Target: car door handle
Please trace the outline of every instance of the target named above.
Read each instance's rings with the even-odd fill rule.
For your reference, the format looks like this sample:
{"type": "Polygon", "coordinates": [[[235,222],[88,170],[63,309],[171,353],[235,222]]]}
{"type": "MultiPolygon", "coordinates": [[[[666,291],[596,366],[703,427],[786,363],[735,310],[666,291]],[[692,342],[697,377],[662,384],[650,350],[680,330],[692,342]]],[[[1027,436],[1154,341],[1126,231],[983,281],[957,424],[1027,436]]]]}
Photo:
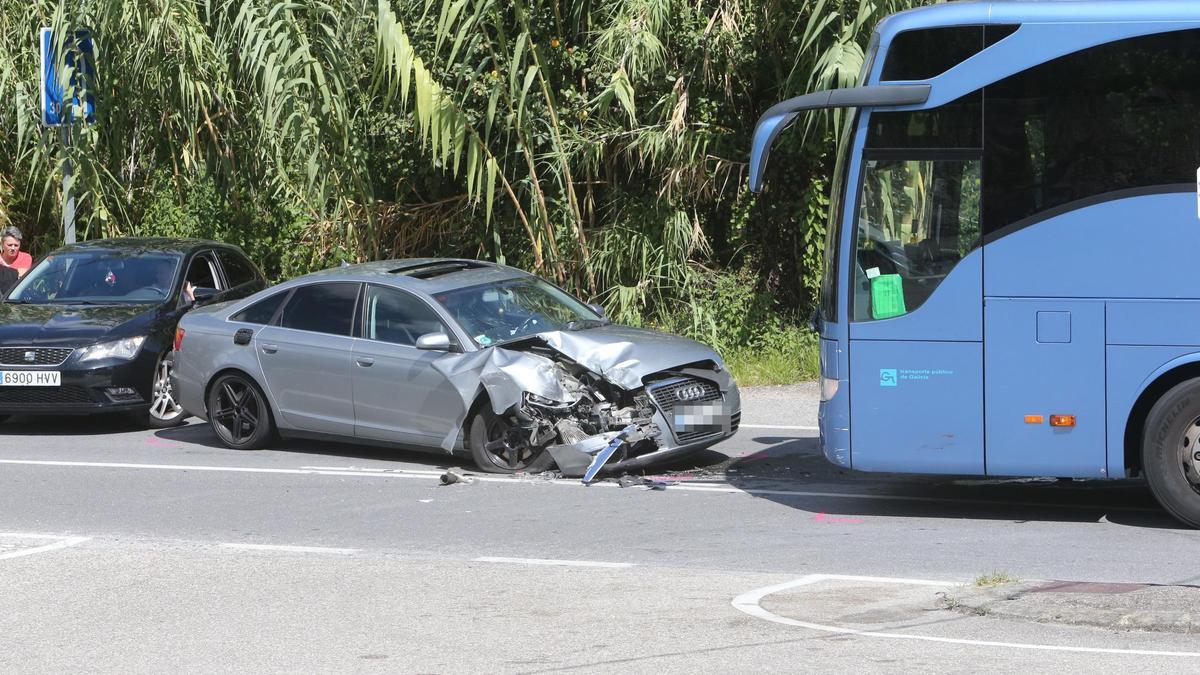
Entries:
{"type": "Polygon", "coordinates": [[[262,351],[267,354],[275,354],[278,350],[278,346],[273,344],[262,344],[261,347],[262,351]]]}
{"type": "Polygon", "coordinates": [[[362,367],[368,367],[372,366],[375,362],[373,358],[367,357],[356,357],[355,360],[358,365],[362,367]]]}

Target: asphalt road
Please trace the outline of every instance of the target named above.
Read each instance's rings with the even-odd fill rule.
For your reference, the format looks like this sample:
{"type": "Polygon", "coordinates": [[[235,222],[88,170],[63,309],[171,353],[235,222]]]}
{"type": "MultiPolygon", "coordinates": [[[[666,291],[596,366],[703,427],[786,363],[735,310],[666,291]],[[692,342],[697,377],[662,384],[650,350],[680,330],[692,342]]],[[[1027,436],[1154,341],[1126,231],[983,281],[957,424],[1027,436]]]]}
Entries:
{"type": "Polygon", "coordinates": [[[737,436],[692,461],[655,472],[671,485],[663,490],[531,477],[483,477],[468,485],[438,486],[443,469],[470,465],[441,455],[296,441],[258,452],[229,451],[200,423],[160,432],[139,431],[116,419],[14,418],[0,430],[0,671],[86,670],[106,672],[216,671],[543,672],[562,670],[721,672],[792,670],[935,672],[1011,668],[1112,671],[1180,669],[1200,655],[1200,637],[1025,623],[945,611],[958,587],[990,572],[1023,579],[1196,584],[1200,578],[1200,533],[1181,528],[1160,511],[1141,485],[861,475],[826,465],[815,444],[816,390],[804,386],[746,391],[743,428],[737,436]]]}

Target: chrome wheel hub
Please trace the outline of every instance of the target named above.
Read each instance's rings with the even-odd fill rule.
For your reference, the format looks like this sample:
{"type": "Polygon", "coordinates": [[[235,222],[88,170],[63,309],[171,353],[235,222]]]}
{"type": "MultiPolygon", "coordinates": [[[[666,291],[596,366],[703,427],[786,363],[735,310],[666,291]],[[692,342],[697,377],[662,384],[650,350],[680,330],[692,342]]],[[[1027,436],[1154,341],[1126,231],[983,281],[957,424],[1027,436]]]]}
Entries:
{"type": "Polygon", "coordinates": [[[178,418],[184,410],[175,399],[171,378],[173,363],[170,358],[163,358],[160,362],[156,372],[152,390],[150,413],[154,418],[164,421],[171,421],[178,418]]]}
{"type": "Polygon", "coordinates": [[[1200,491],[1200,418],[1196,418],[1186,429],[1179,452],[1180,463],[1184,476],[1194,490],[1200,491]]]}

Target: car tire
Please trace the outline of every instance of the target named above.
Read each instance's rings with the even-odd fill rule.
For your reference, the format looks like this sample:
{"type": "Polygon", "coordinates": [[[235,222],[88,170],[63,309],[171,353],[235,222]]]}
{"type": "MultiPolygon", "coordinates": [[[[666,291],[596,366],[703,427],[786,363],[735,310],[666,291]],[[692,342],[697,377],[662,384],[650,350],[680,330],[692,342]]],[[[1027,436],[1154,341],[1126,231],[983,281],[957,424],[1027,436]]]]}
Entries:
{"type": "Polygon", "coordinates": [[[161,356],[156,366],[151,389],[151,407],[145,415],[146,419],[145,425],[152,429],[163,429],[176,427],[182,424],[190,415],[176,400],[170,377],[173,369],[174,357],[171,351],[161,356]]]}
{"type": "Polygon", "coordinates": [[[472,418],[467,439],[470,452],[477,467],[483,472],[492,473],[511,474],[520,472],[539,473],[554,466],[552,455],[544,449],[533,450],[516,448],[504,442],[504,437],[509,434],[513,426],[504,416],[496,415],[486,402],[472,418]]]}
{"type": "Polygon", "coordinates": [[[275,436],[275,428],[270,407],[261,389],[248,377],[239,373],[228,373],[217,378],[209,388],[206,401],[210,426],[222,442],[231,449],[246,450],[259,449],[268,446],[275,436]]]}
{"type": "Polygon", "coordinates": [[[1142,446],[1142,463],[1144,472],[1152,492],[1159,503],[1173,516],[1191,527],[1200,528],[1200,437],[1200,379],[1193,379],[1173,387],[1156,402],[1147,417],[1142,446]]]}

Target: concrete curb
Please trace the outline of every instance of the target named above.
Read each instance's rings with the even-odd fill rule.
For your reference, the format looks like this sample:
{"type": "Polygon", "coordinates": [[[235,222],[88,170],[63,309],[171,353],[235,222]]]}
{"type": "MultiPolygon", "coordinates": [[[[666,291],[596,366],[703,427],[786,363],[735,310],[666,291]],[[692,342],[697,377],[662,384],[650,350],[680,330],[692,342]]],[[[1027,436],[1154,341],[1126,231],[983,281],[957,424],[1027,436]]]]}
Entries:
{"type": "Polygon", "coordinates": [[[1200,633],[1200,588],[1189,586],[1161,586],[1134,584],[1101,584],[1046,581],[1028,581],[1003,584],[991,587],[968,586],[946,593],[942,600],[945,609],[967,614],[1051,624],[1099,627],[1114,630],[1193,634],[1200,633]]]}

